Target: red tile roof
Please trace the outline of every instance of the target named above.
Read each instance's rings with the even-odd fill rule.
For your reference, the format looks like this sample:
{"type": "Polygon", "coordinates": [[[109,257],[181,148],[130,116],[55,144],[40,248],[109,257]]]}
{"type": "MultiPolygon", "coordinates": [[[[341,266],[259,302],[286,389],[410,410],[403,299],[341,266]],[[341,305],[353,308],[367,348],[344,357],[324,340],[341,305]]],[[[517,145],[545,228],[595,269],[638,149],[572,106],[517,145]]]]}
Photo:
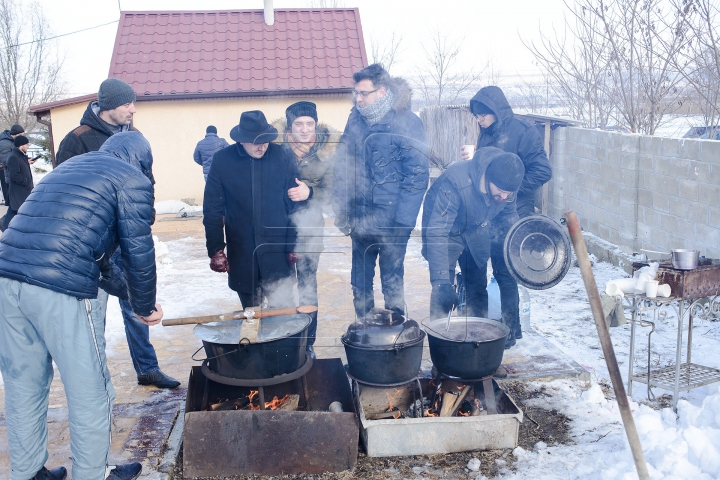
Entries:
{"type": "Polygon", "coordinates": [[[123,12],[119,25],[109,73],[109,77],[121,78],[134,87],[140,101],[144,97],[173,96],[194,97],[203,96],[314,92],[343,92],[353,87],[352,74],[367,65],[367,59],[358,8],[338,9],[276,9],[274,26],[264,24],[263,10],[221,11],[191,11],[123,12]]]}

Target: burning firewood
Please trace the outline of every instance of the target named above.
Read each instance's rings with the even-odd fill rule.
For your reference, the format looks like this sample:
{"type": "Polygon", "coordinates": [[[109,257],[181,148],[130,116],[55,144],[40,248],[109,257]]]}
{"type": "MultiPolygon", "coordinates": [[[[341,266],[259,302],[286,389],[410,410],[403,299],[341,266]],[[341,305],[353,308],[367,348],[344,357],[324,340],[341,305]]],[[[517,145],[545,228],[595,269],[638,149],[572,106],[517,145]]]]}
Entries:
{"type": "Polygon", "coordinates": [[[293,394],[288,396],[283,399],[287,398],[281,405],[277,407],[277,410],[288,411],[294,411],[298,409],[299,400],[300,396],[297,394],[293,394]]]}
{"type": "Polygon", "coordinates": [[[365,415],[368,420],[372,420],[387,419],[392,418],[396,419],[400,418],[401,412],[397,409],[396,409],[385,412],[370,414],[371,413],[365,415]]]}
{"type": "Polygon", "coordinates": [[[471,386],[466,384],[459,392],[455,391],[446,392],[442,398],[442,404],[439,416],[442,417],[449,417],[455,415],[457,411],[460,407],[465,397],[470,390],[471,386]]]}
{"type": "Polygon", "coordinates": [[[217,403],[209,405],[209,411],[232,410],[238,410],[246,408],[250,403],[249,397],[244,397],[236,399],[224,401],[217,403]]]}

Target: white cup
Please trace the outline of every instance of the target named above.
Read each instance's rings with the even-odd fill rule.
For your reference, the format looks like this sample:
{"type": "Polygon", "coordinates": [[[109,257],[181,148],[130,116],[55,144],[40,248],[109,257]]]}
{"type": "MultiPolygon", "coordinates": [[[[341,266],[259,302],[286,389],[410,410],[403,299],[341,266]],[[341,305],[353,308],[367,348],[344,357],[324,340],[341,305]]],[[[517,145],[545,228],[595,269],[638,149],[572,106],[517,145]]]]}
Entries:
{"type": "Polygon", "coordinates": [[[657,292],[659,296],[666,298],[670,297],[671,293],[671,289],[670,285],[666,284],[660,284],[662,285],[658,285],[658,290],[657,292]]]}
{"type": "Polygon", "coordinates": [[[329,410],[330,412],[339,413],[343,412],[342,404],[338,401],[333,401],[329,406],[329,410]]]}
{"type": "Polygon", "coordinates": [[[467,160],[473,158],[476,149],[475,145],[464,145],[461,147],[461,151],[463,155],[463,157],[467,156],[467,160]]]}
{"type": "Polygon", "coordinates": [[[658,293],[658,281],[656,280],[649,280],[645,282],[645,293],[646,297],[651,298],[656,298],[658,293]]]}

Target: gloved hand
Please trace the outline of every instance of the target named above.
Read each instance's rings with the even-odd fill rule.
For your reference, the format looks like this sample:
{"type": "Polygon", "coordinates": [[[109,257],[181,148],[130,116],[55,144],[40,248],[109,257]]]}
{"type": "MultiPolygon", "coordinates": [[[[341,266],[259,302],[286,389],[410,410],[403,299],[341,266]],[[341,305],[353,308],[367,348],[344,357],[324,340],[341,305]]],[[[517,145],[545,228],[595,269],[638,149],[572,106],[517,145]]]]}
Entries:
{"type": "Polygon", "coordinates": [[[444,312],[448,312],[458,304],[458,298],[454,286],[450,284],[441,284],[437,285],[433,285],[430,300],[431,305],[436,305],[441,308],[444,312]]]}
{"type": "Polygon", "coordinates": [[[300,261],[300,256],[298,253],[292,252],[287,252],[286,257],[288,263],[291,268],[294,264],[295,264],[300,261]]]}
{"type": "Polygon", "coordinates": [[[210,263],[210,269],[216,272],[223,273],[229,272],[229,263],[223,249],[214,254],[211,258],[210,263]]]}

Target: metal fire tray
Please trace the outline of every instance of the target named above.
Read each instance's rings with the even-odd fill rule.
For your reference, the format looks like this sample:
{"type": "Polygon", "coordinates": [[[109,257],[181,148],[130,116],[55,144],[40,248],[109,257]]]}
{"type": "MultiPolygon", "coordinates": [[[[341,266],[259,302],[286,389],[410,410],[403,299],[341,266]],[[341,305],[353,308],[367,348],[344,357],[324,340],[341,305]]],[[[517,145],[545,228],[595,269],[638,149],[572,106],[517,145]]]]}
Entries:
{"type": "MultiPolygon", "coordinates": [[[[660,284],[670,284],[672,297],[683,299],[695,299],[714,296],[720,294],[720,259],[714,259],[700,258],[698,268],[691,270],[681,270],[673,268],[671,263],[667,262],[660,262],[656,278],[660,284]]],[[[633,267],[634,271],[649,264],[646,262],[634,262],[633,267]]]]}
{"type": "MultiPolygon", "coordinates": [[[[248,475],[318,474],[326,472],[337,472],[352,469],[357,461],[359,428],[348,381],[340,358],[315,360],[312,368],[305,376],[308,394],[305,411],[238,410],[222,411],[199,411],[207,380],[199,366],[192,367],[188,387],[183,442],[183,474],[184,478],[248,475]],[[342,404],[344,413],[328,412],[328,405],[336,400],[342,404]]],[[[208,381],[209,397],[235,398],[248,391],[248,387],[231,386],[208,381]]],[[[299,382],[290,382],[265,388],[266,398],[287,393],[299,393],[299,382]]]]}
{"type": "MultiPolygon", "coordinates": [[[[523,420],[523,413],[509,396],[493,381],[497,405],[498,414],[469,417],[436,417],[372,420],[367,420],[358,395],[354,396],[355,403],[361,423],[361,440],[369,457],[400,456],[438,454],[478,450],[516,448],[518,440],[519,425],[523,420]]],[[[429,385],[430,379],[420,378],[424,396],[431,395],[429,385]]]]}

